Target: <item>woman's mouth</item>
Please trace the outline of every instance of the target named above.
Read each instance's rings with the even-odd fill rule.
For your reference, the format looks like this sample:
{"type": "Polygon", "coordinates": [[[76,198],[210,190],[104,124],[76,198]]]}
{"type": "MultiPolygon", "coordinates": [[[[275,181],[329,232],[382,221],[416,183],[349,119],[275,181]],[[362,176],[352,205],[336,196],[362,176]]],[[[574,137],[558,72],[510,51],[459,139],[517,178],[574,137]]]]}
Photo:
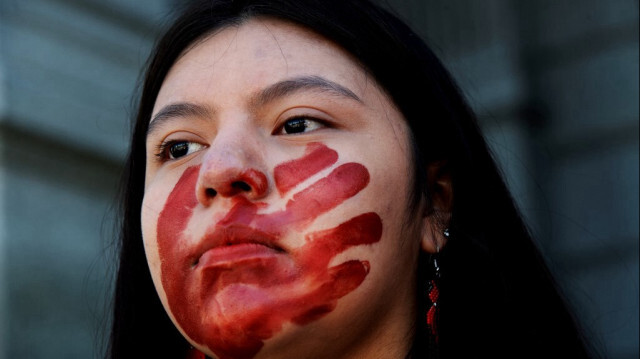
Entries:
{"type": "Polygon", "coordinates": [[[284,250],[276,245],[277,239],[273,236],[253,228],[243,225],[234,224],[222,227],[218,226],[214,227],[213,231],[207,233],[203,241],[200,253],[202,253],[194,265],[194,267],[205,269],[206,268],[223,268],[238,265],[245,261],[259,260],[261,258],[270,258],[284,253],[284,250]]]}
{"type": "Polygon", "coordinates": [[[239,264],[244,261],[272,257],[283,253],[282,251],[278,251],[270,247],[256,243],[246,242],[248,243],[242,243],[215,247],[205,252],[200,258],[197,264],[198,267],[203,268],[211,268],[230,267],[239,264]]]}

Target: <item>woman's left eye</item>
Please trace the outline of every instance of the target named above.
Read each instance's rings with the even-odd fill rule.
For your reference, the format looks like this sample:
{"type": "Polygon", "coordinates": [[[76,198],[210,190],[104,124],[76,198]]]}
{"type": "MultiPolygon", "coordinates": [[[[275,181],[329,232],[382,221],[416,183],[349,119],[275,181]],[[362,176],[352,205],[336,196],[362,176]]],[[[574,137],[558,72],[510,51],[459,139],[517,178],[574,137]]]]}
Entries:
{"type": "Polygon", "coordinates": [[[162,159],[167,160],[174,160],[191,154],[205,147],[205,146],[199,143],[190,141],[170,141],[159,146],[159,152],[155,155],[162,159]]]}
{"type": "Polygon", "coordinates": [[[323,127],[323,124],[317,120],[307,117],[296,117],[286,121],[280,130],[278,134],[295,134],[313,131],[323,127]]]}

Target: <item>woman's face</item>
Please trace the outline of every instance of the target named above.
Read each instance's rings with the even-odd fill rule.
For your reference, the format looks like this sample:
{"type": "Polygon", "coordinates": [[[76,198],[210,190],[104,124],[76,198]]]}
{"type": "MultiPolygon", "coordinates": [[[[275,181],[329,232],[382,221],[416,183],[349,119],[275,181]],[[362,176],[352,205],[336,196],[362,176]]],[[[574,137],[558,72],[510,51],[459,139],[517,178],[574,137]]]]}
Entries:
{"type": "Polygon", "coordinates": [[[407,347],[415,314],[415,276],[421,227],[421,217],[408,211],[412,172],[408,129],[402,117],[378,86],[349,55],[332,43],[303,28],[277,20],[253,19],[239,26],[226,28],[193,45],[173,66],[158,93],[147,138],[146,186],[142,212],[143,239],[153,280],[165,308],[178,328],[193,345],[217,358],[366,357],[396,347],[399,355],[407,347]]]}

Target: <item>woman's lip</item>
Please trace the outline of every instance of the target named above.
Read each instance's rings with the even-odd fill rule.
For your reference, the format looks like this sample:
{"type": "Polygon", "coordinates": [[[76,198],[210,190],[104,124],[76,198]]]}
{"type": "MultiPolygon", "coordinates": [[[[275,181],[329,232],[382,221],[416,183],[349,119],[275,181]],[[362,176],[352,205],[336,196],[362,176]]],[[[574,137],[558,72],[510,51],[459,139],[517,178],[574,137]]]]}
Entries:
{"type": "Polygon", "coordinates": [[[277,238],[274,236],[254,228],[239,224],[232,224],[227,226],[214,226],[206,235],[201,244],[199,252],[201,254],[194,266],[201,267],[208,267],[225,265],[253,258],[258,258],[277,255],[285,251],[275,245],[277,238]]]}
{"type": "Polygon", "coordinates": [[[273,257],[282,253],[282,252],[270,247],[257,243],[252,243],[248,242],[244,243],[215,247],[210,249],[203,254],[200,258],[197,265],[200,268],[227,267],[232,265],[236,265],[244,261],[251,260],[257,260],[264,258],[273,257]]]}

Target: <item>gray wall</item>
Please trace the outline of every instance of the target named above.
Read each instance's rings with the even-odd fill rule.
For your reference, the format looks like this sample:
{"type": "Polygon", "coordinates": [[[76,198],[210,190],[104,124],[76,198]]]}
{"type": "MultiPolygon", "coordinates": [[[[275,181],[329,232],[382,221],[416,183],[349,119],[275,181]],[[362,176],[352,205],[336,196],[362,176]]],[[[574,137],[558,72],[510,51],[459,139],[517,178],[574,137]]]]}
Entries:
{"type": "Polygon", "coordinates": [[[91,0],[0,0],[0,132],[2,147],[0,174],[0,331],[0,358],[90,358],[100,352],[108,319],[104,309],[110,299],[109,291],[112,280],[112,212],[108,212],[113,202],[121,165],[127,146],[130,101],[138,76],[168,5],[162,1],[91,0]]]}
{"type": "MultiPolygon", "coordinates": [[[[452,71],[478,113],[489,142],[494,149],[517,200],[558,278],[580,313],[580,319],[611,358],[638,358],[638,0],[412,0],[388,1],[426,37],[452,71]]],[[[126,148],[131,97],[143,61],[172,1],[80,0],[0,0],[0,358],[85,358],[99,355],[112,276],[112,206],[118,174],[126,148]]]]}

